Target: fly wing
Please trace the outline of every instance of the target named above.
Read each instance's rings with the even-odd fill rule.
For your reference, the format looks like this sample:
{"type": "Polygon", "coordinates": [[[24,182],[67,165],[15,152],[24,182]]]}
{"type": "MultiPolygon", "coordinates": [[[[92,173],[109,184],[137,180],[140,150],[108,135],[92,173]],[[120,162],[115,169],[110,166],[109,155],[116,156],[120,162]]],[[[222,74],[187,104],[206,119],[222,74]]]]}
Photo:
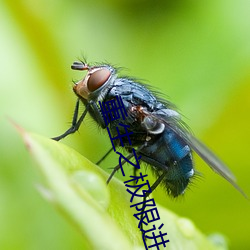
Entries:
{"type": "Polygon", "coordinates": [[[180,126],[175,126],[174,129],[171,125],[170,127],[175,132],[196,152],[213,170],[224,178],[236,188],[241,194],[247,198],[248,198],[241,188],[237,185],[235,176],[233,174],[225,164],[209,149],[201,142],[187,131],[183,128],[180,126]]]}
{"type": "MultiPolygon", "coordinates": [[[[226,165],[209,149],[201,142],[190,133],[183,122],[179,119],[181,118],[177,116],[166,115],[163,115],[161,110],[161,112],[157,114],[157,112],[153,114],[154,117],[163,123],[172,130],[194,150],[211,168],[213,170],[220,175],[230,183],[244,196],[248,199],[246,195],[242,190],[236,183],[236,178],[226,165]]],[[[169,111],[165,112],[169,114],[169,111]]]]}
{"type": "Polygon", "coordinates": [[[217,156],[200,141],[196,138],[190,134],[187,134],[185,139],[186,141],[199,156],[216,172],[222,176],[230,182],[235,182],[236,180],[235,176],[233,174],[230,170],[217,156]]]}

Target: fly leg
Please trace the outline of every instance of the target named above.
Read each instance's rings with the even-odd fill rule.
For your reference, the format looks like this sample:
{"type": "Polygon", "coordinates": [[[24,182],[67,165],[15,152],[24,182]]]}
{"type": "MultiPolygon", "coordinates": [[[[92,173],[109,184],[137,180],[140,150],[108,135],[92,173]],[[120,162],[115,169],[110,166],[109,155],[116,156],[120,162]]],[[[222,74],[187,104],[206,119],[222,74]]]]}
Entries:
{"type": "MultiPolygon", "coordinates": [[[[116,172],[121,168],[119,164],[117,166],[113,168],[113,170],[109,177],[107,181],[107,184],[109,184],[109,183],[113,177],[116,172]]],[[[131,159],[134,155],[134,153],[130,153],[126,158],[127,160],[131,159]]],[[[140,151],[146,144],[143,145],[136,150],[136,153],[140,151]]],[[[124,160],[121,162],[121,166],[122,166],[128,161],[124,160]]],[[[135,175],[136,173],[137,168],[134,172],[135,175]]],[[[106,152],[106,154],[105,157],[107,154],[106,152]]]]}
{"type": "Polygon", "coordinates": [[[76,103],[71,127],[64,133],[62,135],[52,138],[54,140],[58,141],[75,132],[79,129],[80,126],[88,111],[89,107],[88,105],[80,117],[78,121],[77,118],[78,120],[79,104],[79,98],[76,103]]]}
{"type": "MultiPolygon", "coordinates": [[[[109,177],[107,181],[107,184],[109,184],[109,183],[113,177],[116,172],[121,168],[119,164],[113,169],[113,170],[109,177]]],[[[135,155],[132,153],[130,154],[125,158],[129,160],[130,159],[135,155]]],[[[125,162],[126,164],[126,160],[123,160],[121,163],[122,167],[124,164],[125,162]]]]}
{"type": "MultiPolygon", "coordinates": [[[[146,201],[148,196],[155,190],[162,181],[166,175],[167,173],[167,171],[164,171],[158,178],[151,187],[151,192],[146,194],[143,198],[143,204],[144,204],[145,204],[146,201]]],[[[140,229],[142,232],[143,234],[143,224],[142,222],[143,216],[145,209],[146,205],[144,205],[143,205],[141,214],[140,216],[141,226],[140,224],[140,229]]]]}
{"type": "MultiPolygon", "coordinates": [[[[166,175],[167,174],[167,170],[163,172],[162,175],[161,174],[151,187],[151,193],[154,191],[162,181],[166,175]]],[[[150,193],[147,193],[146,197],[147,197],[151,194],[150,193]]]]}
{"type": "MultiPolygon", "coordinates": [[[[134,172],[133,170],[134,174],[134,176],[137,176],[137,174],[139,170],[140,169],[134,168],[134,172]]],[[[134,185],[136,185],[136,180],[134,180],[134,185]]],[[[139,161],[140,163],[140,160],[139,161]]]]}
{"type": "Polygon", "coordinates": [[[112,148],[110,149],[109,150],[97,163],[96,161],[96,165],[99,165],[108,155],[112,152],[113,148],[112,148]]]}

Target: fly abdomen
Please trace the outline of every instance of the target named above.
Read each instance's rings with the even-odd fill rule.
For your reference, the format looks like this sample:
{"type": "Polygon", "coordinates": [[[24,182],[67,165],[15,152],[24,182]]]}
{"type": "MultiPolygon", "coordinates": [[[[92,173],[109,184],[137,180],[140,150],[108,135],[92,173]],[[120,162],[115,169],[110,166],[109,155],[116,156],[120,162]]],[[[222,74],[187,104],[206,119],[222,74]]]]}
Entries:
{"type": "Polygon", "coordinates": [[[165,137],[167,144],[168,142],[168,147],[171,154],[173,158],[177,160],[178,161],[184,158],[184,157],[190,153],[190,149],[188,145],[185,143],[178,137],[177,137],[175,133],[170,130],[166,130],[165,137]]]}
{"type": "Polygon", "coordinates": [[[168,142],[168,146],[169,152],[172,158],[168,164],[169,168],[166,174],[165,185],[167,189],[168,193],[175,197],[181,194],[183,194],[186,188],[190,181],[190,178],[194,175],[193,162],[190,147],[173,132],[171,130],[166,133],[166,141],[168,142]]]}
{"type": "Polygon", "coordinates": [[[193,166],[191,151],[188,145],[182,140],[171,130],[165,129],[163,133],[157,136],[153,143],[149,143],[145,148],[140,151],[140,155],[142,156],[142,160],[153,166],[154,173],[158,176],[165,175],[163,182],[165,186],[168,193],[172,196],[176,197],[184,192],[189,182],[190,177],[192,177],[194,173],[193,166]]]}
{"type": "Polygon", "coordinates": [[[171,164],[166,174],[166,178],[163,181],[164,184],[167,191],[170,196],[176,197],[184,193],[187,187],[190,182],[190,178],[193,176],[194,172],[193,166],[192,157],[191,152],[182,159],[178,162],[175,162],[172,166],[171,164]]]}

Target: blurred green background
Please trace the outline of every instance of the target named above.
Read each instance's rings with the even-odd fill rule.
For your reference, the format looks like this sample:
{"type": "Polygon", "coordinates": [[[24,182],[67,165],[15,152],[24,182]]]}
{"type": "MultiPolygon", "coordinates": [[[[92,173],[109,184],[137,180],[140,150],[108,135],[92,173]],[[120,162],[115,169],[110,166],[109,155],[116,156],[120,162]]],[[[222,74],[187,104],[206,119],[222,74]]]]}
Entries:
{"type": "MultiPolygon", "coordinates": [[[[250,92],[250,0],[173,1],[119,0],[80,1],[39,0],[35,1],[25,1],[0,1],[0,8],[0,139],[0,249],[80,249],[83,240],[78,232],[49,204],[36,191],[35,184],[39,182],[39,175],[18,134],[8,120],[8,116],[26,129],[50,137],[59,135],[69,127],[76,99],[72,91],[72,80],[80,79],[83,75],[70,69],[71,62],[85,54],[89,62],[107,61],[113,64],[127,68],[123,73],[145,80],[170,98],[179,108],[193,132],[228,164],[237,177],[239,184],[250,197],[249,173],[250,131],[249,126],[250,92]]],[[[189,217],[206,234],[217,232],[224,234],[230,242],[230,249],[250,249],[250,203],[229,184],[209,169],[201,160],[196,157],[196,167],[203,177],[196,179],[183,198],[175,200],[169,198],[161,187],[153,194],[158,202],[182,216],[189,217]]],[[[80,132],[67,138],[62,142],[72,147],[95,163],[109,148],[110,142],[107,136],[88,118],[81,127],[80,132]]],[[[116,165],[117,159],[113,153],[101,166],[107,169],[116,165]]]]}

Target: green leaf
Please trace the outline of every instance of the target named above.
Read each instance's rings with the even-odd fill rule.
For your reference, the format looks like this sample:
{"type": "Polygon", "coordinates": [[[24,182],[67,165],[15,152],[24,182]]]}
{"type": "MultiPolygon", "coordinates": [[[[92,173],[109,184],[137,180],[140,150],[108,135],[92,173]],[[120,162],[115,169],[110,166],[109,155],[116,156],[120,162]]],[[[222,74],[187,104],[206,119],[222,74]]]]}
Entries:
{"type": "MultiPolygon", "coordinates": [[[[25,143],[30,153],[38,164],[39,169],[43,175],[46,187],[39,185],[39,190],[47,200],[53,204],[81,233],[84,239],[84,244],[83,249],[121,250],[136,249],[145,249],[142,239],[141,233],[138,228],[138,220],[132,215],[137,212],[134,208],[130,208],[130,196],[122,182],[114,178],[108,186],[106,184],[108,174],[85,158],[74,150],[56,141],[23,131],[19,128],[25,143]]],[[[170,239],[165,249],[227,249],[225,241],[216,245],[209,240],[206,236],[201,233],[189,219],[179,217],[175,214],[157,204],[160,220],[152,223],[149,228],[154,224],[158,227],[163,223],[162,233],[168,233],[164,240],[170,239]]],[[[150,246],[150,240],[146,242],[150,246]]],[[[141,202],[141,200],[137,200],[134,202],[141,202]]]]}

